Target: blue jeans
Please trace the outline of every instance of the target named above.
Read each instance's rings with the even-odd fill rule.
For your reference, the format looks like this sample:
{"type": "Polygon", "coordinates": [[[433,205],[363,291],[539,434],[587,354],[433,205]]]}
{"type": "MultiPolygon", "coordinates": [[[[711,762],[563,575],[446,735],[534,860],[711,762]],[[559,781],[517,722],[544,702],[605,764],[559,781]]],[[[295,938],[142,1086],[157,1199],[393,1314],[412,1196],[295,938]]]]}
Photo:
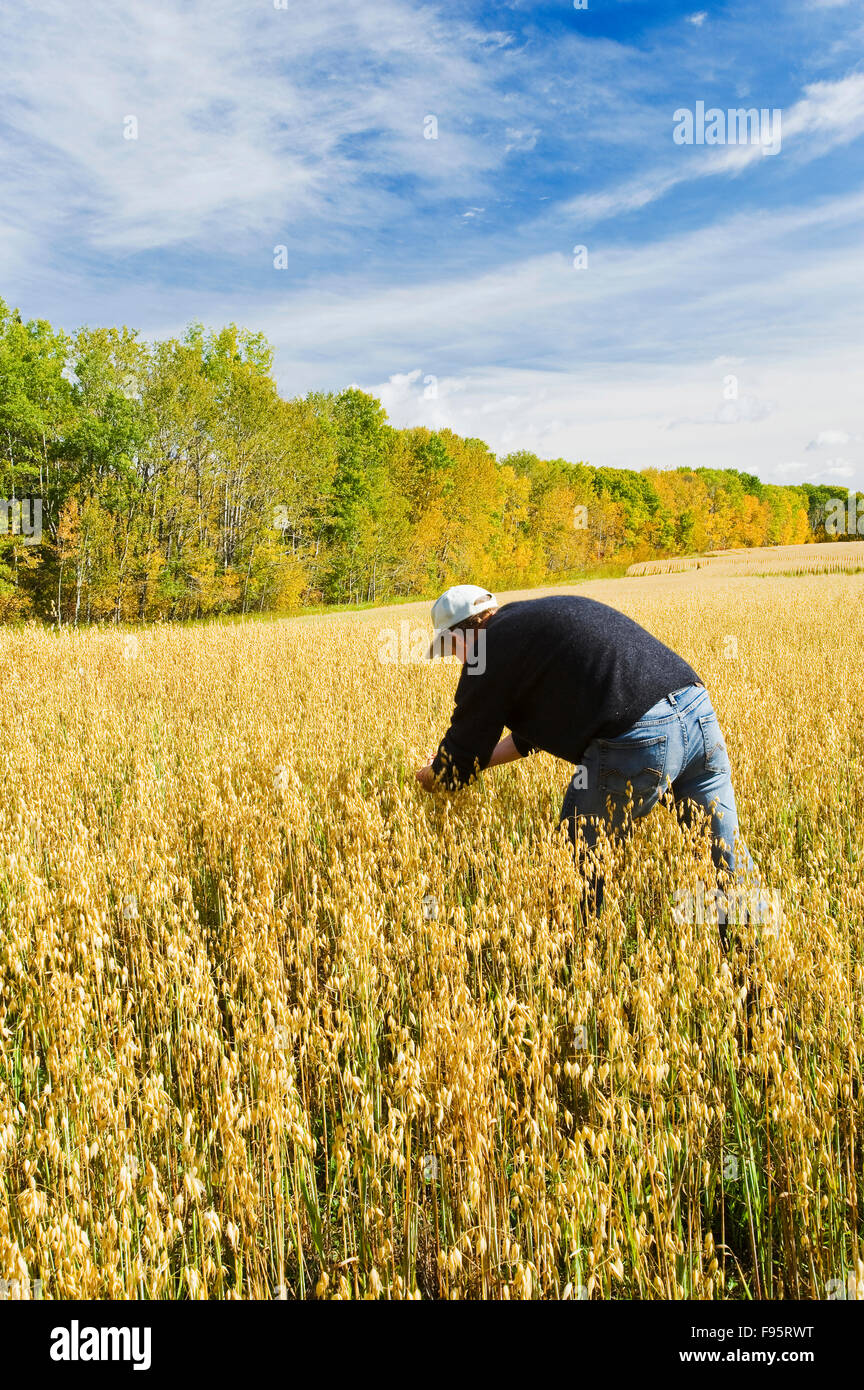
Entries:
{"type": "MultiPolygon", "coordinates": [[[[726,745],[706,687],[691,684],[664,697],[623,734],[611,739],[596,738],[589,744],[564,797],[559,822],[567,822],[571,840],[575,846],[577,821],[587,850],[595,846],[601,821],[613,835],[623,829],[630,815],[636,818],[646,815],[666,792],[671,792],[684,822],[690,821],[693,806],[703,808],[711,817],[712,856],[716,869],[725,869],[733,876],[754,867],[746,846],[738,838],[738,819],[726,745]]],[[[599,911],[603,890],[602,877],[594,878],[594,905],[599,911]]]]}

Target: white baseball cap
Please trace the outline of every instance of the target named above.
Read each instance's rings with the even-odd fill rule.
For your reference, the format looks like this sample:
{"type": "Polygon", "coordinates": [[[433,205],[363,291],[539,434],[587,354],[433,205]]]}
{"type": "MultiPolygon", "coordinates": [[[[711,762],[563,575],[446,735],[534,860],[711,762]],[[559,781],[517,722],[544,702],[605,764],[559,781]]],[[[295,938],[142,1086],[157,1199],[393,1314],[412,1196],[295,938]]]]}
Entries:
{"type": "Polygon", "coordinates": [[[441,654],[441,640],[445,634],[457,624],[472,616],[476,616],[499,606],[497,598],[487,590],[479,586],[466,584],[453,586],[443,593],[432,606],[431,618],[435,631],[429,651],[429,659],[441,654]]]}

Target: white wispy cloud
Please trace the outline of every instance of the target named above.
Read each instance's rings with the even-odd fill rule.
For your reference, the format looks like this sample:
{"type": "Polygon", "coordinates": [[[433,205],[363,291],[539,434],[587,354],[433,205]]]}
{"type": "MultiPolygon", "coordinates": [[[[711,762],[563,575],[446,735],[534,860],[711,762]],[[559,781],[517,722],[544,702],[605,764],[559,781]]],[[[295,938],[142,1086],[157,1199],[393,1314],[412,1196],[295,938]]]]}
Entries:
{"type": "Polygon", "coordinates": [[[858,467],[852,459],[793,463],[803,437],[837,445],[841,442],[819,427],[826,418],[848,415],[863,365],[859,326],[864,297],[855,287],[864,219],[864,197],[860,195],[776,213],[768,225],[761,212],[736,218],[646,247],[618,248],[592,260],[590,271],[574,272],[565,257],[538,258],[477,279],[412,284],[375,299],[333,304],[323,319],[318,304],[293,302],[289,315],[293,347],[283,380],[293,390],[304,381],[303,343],[314,342],[316,353],[339,344],[360,363],[374,342],[373,362],[360,375],[361,383],[384,401],[394,423],[456,430],[485,438],[500,452],[520,447],[609,466],[733,465],[779,481],[823,477],[825,468],[858,467]],[[826,305],[834,313],[831,350],[810,351],[825,322],[826,305]],[[502,344],[510,344],[513,366],[501,364],[502,344]],[[558,350],[550,361],[542,351],[552,338],[558,350]],[[769,235],[772,256],[760,255],[769,235]],[[530,370],[515,364],[534,360],[530,370]]]}
{"type": "Polygon", "coordinates": [[[839,144],[847,143],[864,133],[864,72],[856,72],[836,81],[821,81],[805,86],[805,95],[783,116],[783,138],[811,135],[820,137],[815,148],[815,153],[820,153],[839,144]]]}
{"type": "Polygon", "coordinates": [[[507,141],[504,151],[508,153],[513,150],[529,152],[536,147],[539,131],[535,129],[529,129],[525,130],[508,127],[505,132],[507,141]]]}
{"type": "Polygon", "coordinates": [[[777,45],[797,61],[778,67],[751,14],[726,8],[673,17],[645,16],[652,38],[641,43],[593,36],[577,19],[551,38],[534,26],[529,0],[511,0],[496,32],[433,0],[375,0],[351,8],[331,0],[284,10],[226,0],[164,0],[157,6],[91,0],[85,24],[65,0],[36,0],[0,15],[5,99],[0,109],[4,196],[0,219],[0,294],[66,324],[127,321],[151,338],[181,331],[187,321],[238,322],[266,333],[275,345],[280,386],[286,394],[358,382],[380,393],[396,423],[427,423],[485,437],[500,451],[518,447],[616,465],[731,464],[780,480],[811,476],[810,467],[860,469],[854,445],[864,434],[859,396],[864,200],[851,143],[864,131],[864,73],[850,70],[849,27],[835,20],[824,44],[809,40],[827,24],[820,16],[779,15],[777,45]],[[762,92],[790,90],[790,71],[802,72],[801,87],[782,111],[782,153],[765,160],[759,146],[675,147],[671,112],[729,81],[729,107],[769,105],[762,92]],[[842,149],[844,170],[825,160],[817,191],[809,163],[842,149]],[[574,269],[572,245],[588,246],[588,270],[574,269]],[[271,265],[276,244],[287,246],[287,273],[271,265]],[[690,202],[665,195],[699,179],[690,202]],[[138,120],[138,140],[123,140],[124,117],[138,120]],[[740,381],[737,397],[722,394],[730,372],[740,381]]]}
{"type": "MultiPolygon", "coordinates": [[[[661,166],[613,187],[578,196],[567,205],[567,213],[584,228],[609,218],[640,209],[660,199],[673,188],[692,180],[739,173],[748,166],[757,165],[764,159],[761,144],[754,143],[694,147],[680,145],[661,166]]],[[[781,154],[803,162],[815,159],[838,146],[850,143],[864,133],[864,73],[855,72],[839,80],[813,83],[806,86],[802,98],[780,114],[781,154]]],[[[673,122],[671,109],[669,115],[670,146],[673,122]]],[[[737,110],[743,103],[737,99],[729,108],[737,110]]]]}
{"type": "Polygon", "coordinates": [[[251,9],[232,0],[191,0],[181,8],[91,0],[84,24],[62,0],[36,0],[23,11],[6,11],[0,29],[4,61],[4,208],[31,221],[35,201],[45,231],[74,225],[93,247],[131,252],[194,242],[301,223],[315,217],[342,225],[384,221],[400,209],[393,181],[410,174],[414,190],[467,192],[506,156],[504,138],[495,143],[469,131],[471,112],[496,109],[485,55],[507,42],[458,23],[443,25],[438,11],[399,0],[377,0],[373,8],[319,0],[317,6],[251,9]],[[424,118],[431,113],[439,122],[438,139],[424,139],[424,118]],[[123,139],[125,117],[137,119],[138,139],[123,139]]]}
{"type": "MultiPolygon", "coordinates": [[[[860,317],[864,307],[860,246],[864,220],[864,192],[809,206],[778,210],[768,221],[761,211],[733,216],[694,231],[629,246],[598,246],[585,271],[573,269],[568,250],[497,265],[483,274],[435,275],[434,261],[410,281],[383,290],[377,286],[347,294],[341,281],[323,281],[313,289],[287,293],[277,307],[256,305],[256,320],[280,341],[296,344],[295,359],[308,347],[315,362],[336,353],[371,370],[395,371],[403,354],[416,356],[421,347],[431,371],[437,362],[448,376],[489,363],[547,362],[558,367],[576,361],[756,358],[775,342],[777,321],[784,322],[786,352],[804,351],[829,311],[833,315],[832,342],[853,352],[860,346],[860,317]],[[720,350],[732,346],[746,347],[746,353],[720,350]]],[[[739,373],[741,394],[761,397],[744,373],[739,373]]],[[[224,317],[232,302],[224,298],[218,312],[224,317]]],[[[717,370],[718,395],[723,372],[717,370]]]]}

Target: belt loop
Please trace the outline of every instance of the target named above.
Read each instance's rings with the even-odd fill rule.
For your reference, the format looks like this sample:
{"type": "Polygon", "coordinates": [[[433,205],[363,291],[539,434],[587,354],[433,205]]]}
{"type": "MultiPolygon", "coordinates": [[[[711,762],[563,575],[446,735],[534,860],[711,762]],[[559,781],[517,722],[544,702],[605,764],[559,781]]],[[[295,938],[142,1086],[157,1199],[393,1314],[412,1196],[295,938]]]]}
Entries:
{"type": "Polygon", "coordinates": [[[667,697],[670,703],[674,706],[676,706],[676,699],[674,693],[669,693],[667,697]]]}

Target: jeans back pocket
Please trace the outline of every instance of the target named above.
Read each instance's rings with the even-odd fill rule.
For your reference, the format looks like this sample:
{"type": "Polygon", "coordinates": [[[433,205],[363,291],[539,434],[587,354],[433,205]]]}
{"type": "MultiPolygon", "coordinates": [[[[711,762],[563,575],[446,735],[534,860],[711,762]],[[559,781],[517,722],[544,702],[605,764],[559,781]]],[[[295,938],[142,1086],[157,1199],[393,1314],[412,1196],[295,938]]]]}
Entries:
{"type": "Polygon", "coordinates": [[[628,799],[628,783],[632,790],[634,810],[657,797],[663,782],[666,764],[668,736],[663,734],[638,739],[630,738],[598,740],[600,748],[600,786],[603,792],[619,801],[628,799]]]}
{"type": "Polygon", "coordinates": [[[731,770],[724,738],[716,715],[713,711],[698,718],[703,740],[703,770],[708,773],[725,773],[731,770]]]}

